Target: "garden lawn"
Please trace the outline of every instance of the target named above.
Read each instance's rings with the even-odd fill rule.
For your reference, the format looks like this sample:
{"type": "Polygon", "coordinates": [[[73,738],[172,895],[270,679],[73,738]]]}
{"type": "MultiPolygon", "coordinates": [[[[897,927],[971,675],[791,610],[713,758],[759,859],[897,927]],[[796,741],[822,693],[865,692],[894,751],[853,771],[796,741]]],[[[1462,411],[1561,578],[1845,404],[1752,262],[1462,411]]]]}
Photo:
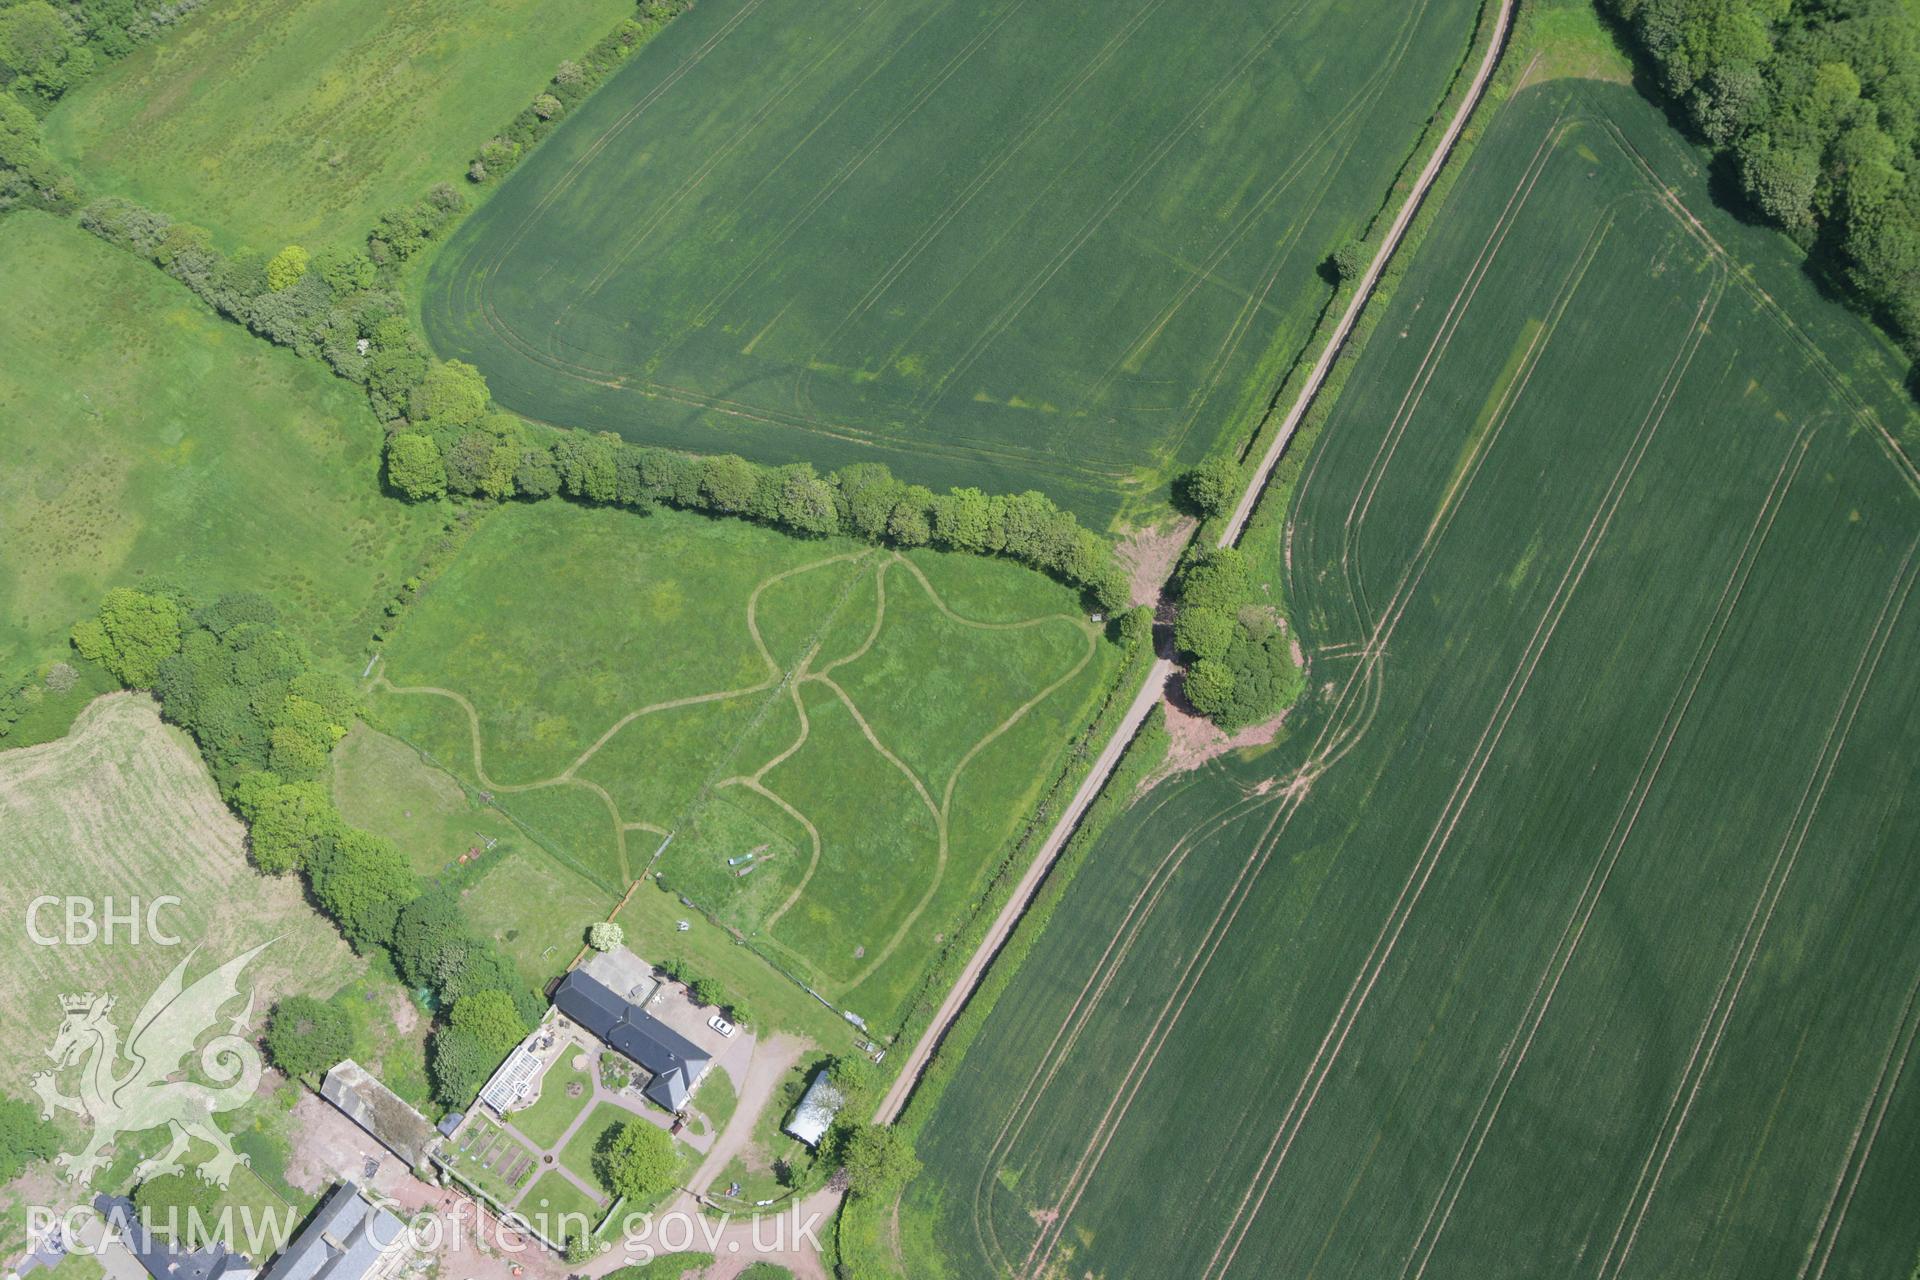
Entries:
{"type": "Polygon", "coordinates": [[[113,586],[177,586],[202,599],[228,591],[259,590],[281,607],[287,624],[329,667],[358,674],[383,605],[411,570],[440,526],[439,513],[382,495],[379,477],[382,434],[357,388],[209,313],[185,289],[141,261],[52,216],[26,211],[0,219],[0,275],[9,285],[0,320],[0,493],[0,672],[26,673],[37,661],[67,654],[67,633],[113,586]]]}
{"type": "Polygon", "coordinates": [[[897,1236],[914,1280],[1003,1274],[1403,1277],[1909,1275],[1920,1249],[1919,933],[1920,759],[1920,423],[1895,352],[1860,320],[1819,297],[1781,241],[1714,208],[1699,157],[1627,86],[1557,80],[1518,92],[1499,110],[1374,334],[1299,481],[1280,564],[1312,678],[1283,747],[1164,783],[1109,829],[939,1096],[912,1122],[928,1172],[908,1186],[897,1236]]]}
{"type": "Polygon", "coordinates": [[[213,0],[176,29],[111,66],[65,98],[46,124],[50,146],[77,171],[89,193],[124,195],[213,230],[225,247],[273,252],[285,244],[359,247],[380,213],[417,200],[435,182],[461,180],[470,156],[539,92],[563,60],[581,53],[633,11],[632,0],[407,0],[213,0]]]}
{"type": "MultiPolygon", "coordinates": [[[[415,602],[376,680],[378,722],[506,812],[555,862],[615,895],[653,866],[661,882],[696,904],[675,918],[712,916],[829,998],[880,1026],[895,1016],[1057,773],[1117,662],[1068,589],[1008,562],[919,550],[905,555],[835,539],[804,540],[742,522],[662,509],[646,515],[551,502],[506,506],[486,519],[453,565],[415,602]]],[[[763,973],[738,995],[779,1020],[763,973]]],[[[642,951],[657,962],[682,950],[672,938],[664,951],[642,951]]],[[[571,919],[570,943],[590,919],[571,919]]]]}
{"type": "Polygon", "coordinates": [[[724,1131],[735,1111],[739,1100],[731,1078],[725,1070],[716,1068],[709,1071],[702,1080],[693,1098],[693,1105],[704,1119],[710,1132],[716,1135],[724,1131]]]}
{"type": "MultiPolygon", "coordinates": [[[[625,1108],[609,1102],[600,1102],[566,1145],[559,1161],[589,1184],[604,1187],[593,1168],[593,1156],[598,1146],[608,1133],[623,1123],[648,1124],[648,1120],[625,1108]]],[[[686,1144],[674,1141],[674,1149],[677,1161],[676,1183],[682,1182],[700,1165],[700,1153],[686,1144]]],[[[628,1204],[622,1210],[626,1213],[644,1212],[654,1206],[628,1204]]]]}
{"type": "Polygon", "coordinates": [[[559,1155],[559,1161],[580,1178],[591,1185],[600,1186],[600,1181],[595,1171],[593,1158],[600,1144],[613,1129],[626,1122],[648,1123],[632,1111],[614,1103],[598,1102],[559,1155]]]}
{"type": "Polygon", "coordinates": [[[533,1106],[515,1112],[508,1122],[539,1149],[550,1149],[563,1137],[568,1127],[593,1098],[594,1073],[577,1069],[572,1064],[573,1052],[568,1052],[543,1075],[540,1097],[533,1106]],[[579,1086],[580,1092],[576,1097],[569,1093],[569,1086],[579,1086]]]}
{"type": "Polygon", "coordinates": [[[591,1235],[607,1208],[607,1199],[594,1197],[569,1180],[558,1169],[549,1169],[531,1185],[516,1206],[516,1210],[548,1238],[557,1242],[579,1234],[591,1235]]]}
{"type": "Polygon", "coordinates": [[[848,7],[824,24],[817,9],[752,0],[705,0],[666,28],[527,160],[432,262],[422,314],[440,353],[477,362],[502,404],[539,418],[705,451],[823,464],[880,459],[912,481],[1045,491],[1098,528],[1120,513],[1159,510],[1171,471],[1251,432],[1332,291],[1321,267],[1336,246],[1365,230],[1458,67],[1474,30],[1478,0],[1220,0],[1204,12],[1160,0],[1068,7],[1008,0],[912,0],[848,7]]]}

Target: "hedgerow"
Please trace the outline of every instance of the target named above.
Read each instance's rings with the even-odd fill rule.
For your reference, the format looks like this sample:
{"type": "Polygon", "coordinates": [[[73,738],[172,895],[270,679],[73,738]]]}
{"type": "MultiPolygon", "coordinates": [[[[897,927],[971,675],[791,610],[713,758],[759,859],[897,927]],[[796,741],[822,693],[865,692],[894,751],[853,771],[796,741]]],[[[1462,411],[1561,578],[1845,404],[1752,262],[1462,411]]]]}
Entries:
{"type": "Polygon", "coordinates": [[[491,942],[467,933],[455,902],[446,894],[425,895],[405,853],[392,840],[350,827],[335,805],[324,779],[331,748],[362,714],[360,695],[347,680],[314,668],[302,643],[282,629],[274,605],[254,593],[229,594],[202,606],[169,590],[145,591],[123,588],[108,593],[98,614],[74,626],[74,647],[130,688],[150,689],[166,718],[193,736],[227,805],[247,824],[250,857],[262,874],[299,874],[313,899],[357,952],[385,951],[405,981],[432,994],[448,1021],[435,1031],[430,1062],[437,1097],[450,1106],[465,1106],[511,1043],[541,1015],[541,1003],[491,942]]]}

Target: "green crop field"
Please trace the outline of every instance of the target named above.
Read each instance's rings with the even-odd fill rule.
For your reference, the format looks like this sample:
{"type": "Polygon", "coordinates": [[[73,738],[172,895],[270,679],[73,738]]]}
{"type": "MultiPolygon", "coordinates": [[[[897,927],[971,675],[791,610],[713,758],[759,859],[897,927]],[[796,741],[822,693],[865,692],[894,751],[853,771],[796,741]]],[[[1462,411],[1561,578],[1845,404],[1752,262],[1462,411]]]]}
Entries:
{"type": "Polygon", "coordinates": [[[908,1187],[900,1237],[913,1276],[1432,1277],[1908,1277],[1920,1259],[1920,930],[1920,601],[1920,484],[1912,461],[1920,426],[1891,349],[1856,318],[1820,299],[1774,237],[1737,223],[1710,203],[1699,160],[1628,87],[1558,82],[1522,91],[1501,109],[1377,330],[1300,483],[1282,551],[1289,602],[1309,647],[1313,691],[1284,746],[1254,759],[1229,758],[1151,791],[1096,850],[929,1116],[918,1145],[930,1171],[908,1187]]]}
{"type": "Polygon", "coordinates": [[[501,402],[530,416],[694,449],[832,464],[878,458],[917,482],[1044,490],[1094,524],[1158,502],[1171,469],[1250,429],[1329,296],[1320,265],[1371,218],[1464,55],[1480,6],[1475,0],[1222,0],[1204,11],[1159,0],[1065,7],[1018,0],[861,0],[823,26],[817,10],[753,0],[708,0],[676,20],[548,140],[434,259],[423,314],[440,353],[476,361],[501,402]]]}
{"type": "Polygon", "coordinates": [[[88,192],[129,196],[176,217],[207,226],[226,247],[272,252],[287,243],[357,246],[381,212],[416,200],[435,182],[457,180],[473,152],[546,85],[561,61],[587,48],[633,10],[632,0],[407,0],[214,0],[164,38],[137,50],[68,96],[47,121],[48,143],[81,175],[88,192]]]}
{"type": "MultiPolygon", "coordinates": [[[[673,834],[656,866],[662,880],[869,1019],[892,1016],[1038,799],[1117,661],[1064,587],[1011,563],[925,551],[901,555],[839,540],[806,541],[747,524],[663,509],[650,515],[556,503],[510,506],[487,518],[457,561],[418,602],[388,652],[376,685],[379,722],[479,789],[572,870],[611,893],[622,892],[673,834]]],[[[585,918],[561,931],[577,945],[585,918]]]]}
{"type": "Polygon", "coordinates": [[[113,586],[175,585],[204,598],[226,591],[259,590],[273,598],[320,658],[357,668],[385,600],[417,561],[438,525],[437,513],[382,496],[378,479],[381,432],[357,389],[209,314],[188,292],[144,263],[67,223],[26,211],[0,221],[0,276],[9,283],[0,317],[0,513],[0,673],[67,653],[66,634],[113,586]]]}
{"type": "Polygon", "coordinates": [[[364,968],[329,924],[308,908],[296,881],[264,879],[247,863],[242,826],[228,813],[190,740],[160,720],[157,707],[143,695],[114,693],[93,701],[65,738],[0,754],[0,825],[7,855],[0,859],[0,896],[17,914],[0,957],[0,1013],[11,1032],[0,1055],[0,1093],[30,1098],[30,1077],[50,1064],[45,1056],[61,1024],[61,994],[94,991],[117,1000],[114,1020],[124,1033],[155,986],[195,947],[201,948],[190,978],[260,943],[270,943],[243,979],[254,992],[254,1027],[277,995],[295,991],[328,994],[364,968]],[[106,906],[123,915],[137,902],[144,932],[136,941],[121,924],[110,944],[103,936],[66,943],[63,904],[69,896],[87,901],[103,926],[106,906]],[[177,945],[144,934],[147,906],[163,895],[179,899],[153,917],[177,945]],[[28,918],[28,905],[45,894],[61,900],[28,918]],[[53,943],[43,946],[28,934],[30,924],[53,943]]]}

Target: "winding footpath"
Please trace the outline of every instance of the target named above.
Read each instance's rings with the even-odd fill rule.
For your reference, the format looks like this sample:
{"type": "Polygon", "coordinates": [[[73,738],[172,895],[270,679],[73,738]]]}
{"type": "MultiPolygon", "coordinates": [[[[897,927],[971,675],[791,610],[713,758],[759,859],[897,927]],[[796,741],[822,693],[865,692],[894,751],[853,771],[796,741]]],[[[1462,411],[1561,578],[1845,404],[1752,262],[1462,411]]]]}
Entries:
{"type": "MultiPolygon", "coordinates": [[[[983,974],[1033,900],[1034,895],[1155,705],[1159,702],[1173,664],[1160,657],[1149,668],[1145,681],[1089,772],[1030,863],[1013,892],[935,1012],[876,1111],[875,1122],[893,1123],[904,1109],[935,1051],[977,988],[983,974]]],[[[1473,81],[1362,276],[1350,300],[1220,534],[1217,546],[1237,544],[1262,492],[1351,333],[1356,322],[1434,182],[1450,156],[1465,125],[1483,99],[1510,34],[1516,0],[1500,0],[1494,30],[1473,81]]]]}

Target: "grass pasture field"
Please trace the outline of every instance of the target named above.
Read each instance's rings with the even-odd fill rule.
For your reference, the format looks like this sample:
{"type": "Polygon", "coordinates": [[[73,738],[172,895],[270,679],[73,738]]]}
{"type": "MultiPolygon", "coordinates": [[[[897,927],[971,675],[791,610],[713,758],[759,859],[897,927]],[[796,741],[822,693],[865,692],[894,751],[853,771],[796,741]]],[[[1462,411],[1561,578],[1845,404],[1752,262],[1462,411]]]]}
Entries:
{"type": "Polygon", "coordinates": [[[47,121],[48,143],[95,194],[121,194],[210,229],[225,246],[271,252],[286,244],[357,247],[380,213],[418,199],[433,183],[457,179],[470,155],[546,84],[561,61],[587,48],[633,10],[632,0],[487,0],[414,0],[398,5],[376,0],[214,0],[172,33],[140,48],[67,96],[47,121]]]}
{"type": "Polygon", "coordinates": [[[1204,11],[1156,0],[1067,8],[1015,0],[858,2],[823,28],[817,11],[756,0],[709,0],[680,17],[556,132],[433,260],[422,313],[440,354],[476,361],[501,403],[534,417],[692,449],[834,465],[878,458],[916,482],[1044,490],[1098,528],[1125,509],[1156,507],[1172,469],[1251,429],[1329,295],[1320,264],[1371,217],[1463,57],[1480,7],[1476,0],[1222,0],[1204,11]]]}
{"type": "Polygon", "coordinates": [[[1906,1277],[1920,1261],[1920,932],[1920,802],[1920,480],[1911,461],[1920,425],[1885,341],[1815,292],[1774,236],[1739,224],[1711,204],[1698,157],[1625,85],[1558,81],[1520,91],[1500,109],[1385,315],[1302,476],[1285,536],[1286,594],[1311,658],[1312,689],[1283,748],[1254,760],[1227,757],[1159,786],[1111,829],[926,1117],[918,1144],[928,1172],[906,1190],[899,1239],[914,1277],[1100,1275],[1395,1277],[1906,1277]]]}
{"type": "MultiPolygon", "coordinates": [[[[0,753],[0,829],[6,836],[6,856],[0,859],[0,898],[20,913],[0,957],[0,1012],[14,1033],[0,1052],[0,1092],[25,1098],[32,1073],[49,1065],[43,1055],[60,1023],[59,995],[94,990],[117,999],[116,1022],[124,1031],[153,988],[195,947],[201,948],[189,979],[259,943],[272,941],[243,978],[254,990],[255,1027],[275,996],[291,992],[331,992],[363,969],[333,928],[307,905],[296,881],[263,878],[247,863],[241,826],[229,813],[191,742],[177,729],[161,724],[156,705],[143,695],[116,693],[100,697],[85,710],[64,739],[0,753]],[[27,934],[26,906],[43,895],[85,898],[101,913],[110,897],[117,912],[172,894],[180,905],[161,908],[156,919],[181,945],[129,940],[124,925],[112,945],[37,945],[27,934]]],[[[42,933],[64,936],[62,907],[41,910],[35,920],[42,933]]]]}
{"type": "Polygon", "coordinates": [[[0,313],[0,444],[8,457],[0,487],[0,672],[22,671],[47,658],[68,656],[67,633],[114,586],[176,585],[204,599],[225,591],[257,590],[271,597],[320,659],[357,671],[383,604],[420,557],[439,524],[438,514],[382,495],[378,481],[382,433],[356,388],[206,312],[188,292],[147,264],[52,216],[23,211],[0,221],[0,277],[8,280],[8,304],[0,313]]]}
{"type": "Polygon", "coordinates": [[[411,856],[415,872],[427,878],[456,877],[466,865],[490,866],[528,843],[502,814],[473,800],[450,774],[423,761],[411,747],[360,722],[332,749],[330,788],[336,804],[350,826],[389,837],[411,856]]]}
{"type": "MultiPolygon", "coordinates": [[[[661,881],[752,940],[818,989],[871,1019],[891,1016],[1037,799],[1117,661],[1065,587],[1007,562],[921,551],[903,555],[837,540],[806,541],[748,524],[662,509],[650,515],[551,503],[503,508],[484,522],[460,557],[414,606],[375,683],[379,723],[466,779],[584,881],[618,895],[656,859],[661,881]]],[[[565,922],[576,945],[586,919],[565,922]]]]}

